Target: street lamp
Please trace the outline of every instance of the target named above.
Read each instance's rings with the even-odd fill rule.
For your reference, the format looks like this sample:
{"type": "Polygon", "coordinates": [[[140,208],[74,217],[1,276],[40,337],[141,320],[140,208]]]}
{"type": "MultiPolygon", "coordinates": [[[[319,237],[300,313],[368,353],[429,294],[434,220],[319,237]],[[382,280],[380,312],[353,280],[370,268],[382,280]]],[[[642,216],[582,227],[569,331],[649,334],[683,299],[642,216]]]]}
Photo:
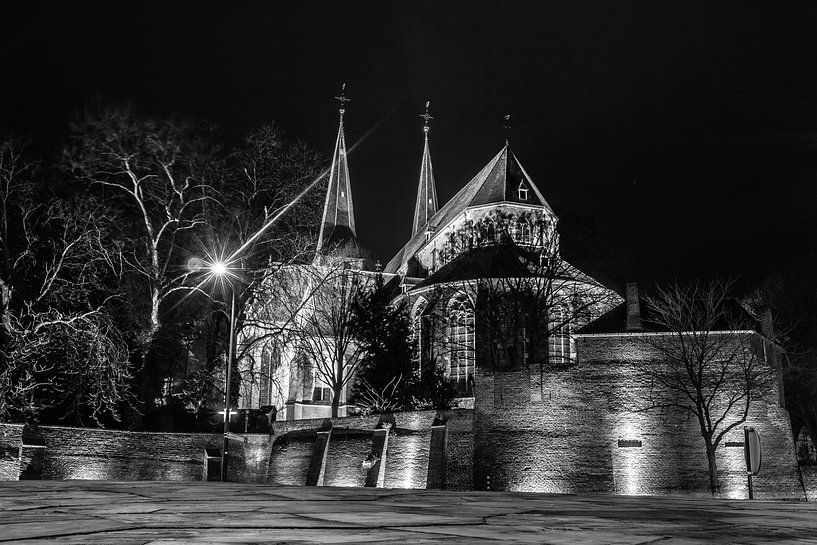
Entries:
{"type": "MultiPolygon", "coordinates": [[[[225,408],[224,415],[223,440],[221,462],[221,482],[227,482],[227,477],[229,434],[231,396],[231,378],[235,348],[235,289],[231,287],[231,304],[229,326],[229,332],[228,355],[226,364],[225,408]]],[[[228,274],[227,264],[219,261],[212,264],[210,268],[211,273],[222,278],[228,274]]]]}

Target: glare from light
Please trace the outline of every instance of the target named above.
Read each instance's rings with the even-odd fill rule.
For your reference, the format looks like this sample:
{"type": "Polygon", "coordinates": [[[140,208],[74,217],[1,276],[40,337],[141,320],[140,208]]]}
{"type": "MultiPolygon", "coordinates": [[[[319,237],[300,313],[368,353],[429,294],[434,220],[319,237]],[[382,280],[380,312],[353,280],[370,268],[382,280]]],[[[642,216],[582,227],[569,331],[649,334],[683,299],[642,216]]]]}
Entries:
{"type": "MultiPolygon", "coordinates": [[[[330,174],[331,168],[327,168],[316,177],[297,195],[289,202],[274,212],[271,218],[264,224],[240,246],[231,253],[226,259],[228,262],[236,260],[242,253],[271,228],[274,223],[292,207],[306,195],[309,191],[323,180],[326,176],[330,174]]],[[[375,131],[381,126],[383,122],[395,112],[397,108],[395,107],[387,114],[380,119],[359,139],[347,150],[347,155],[351,154],[355,149],[375,131]]]]}
{"type": "Polygon", "coordinates": [[[221,276],[225,275],[227,272],[227,267],[225,263],[220,261],[212,264],[211,267],[211,272],[216,275],[221,276]]]}

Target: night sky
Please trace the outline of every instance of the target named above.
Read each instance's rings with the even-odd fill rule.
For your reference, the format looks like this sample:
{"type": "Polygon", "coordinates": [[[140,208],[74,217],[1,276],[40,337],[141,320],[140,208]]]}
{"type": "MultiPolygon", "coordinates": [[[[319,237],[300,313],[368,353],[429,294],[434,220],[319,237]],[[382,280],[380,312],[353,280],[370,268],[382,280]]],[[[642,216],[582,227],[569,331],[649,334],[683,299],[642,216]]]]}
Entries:
{"type": "Polygon", "coordinates": [[[235,145],[248,129],[274,119],[330,157],[337,128],[336,96],[343,81],[350,99],[345,132],[349,146],[371,131],[349,157],[359,239],[386,263],[409,237],[422,147],[422,108],[427,99],[432,101],[431,149],[440,203],[444,203],[495,155],[504,143],[503,114],[511,114],[513,150],[560,217],[564,254],[590,273],[614,282],[728,274],[760,279],[814,242],[817,228],[817,3],[761,2],[599,2],[392,3],[324,2],[205,3],[197,2],[64,2],[50,6],[5,7],[0,35],[0,127],[30,134],[41,153],[56,154],[69,114],[94,97],[131,101],[142,111],[204,118],[220,125],[225,142],[235,145]]]}

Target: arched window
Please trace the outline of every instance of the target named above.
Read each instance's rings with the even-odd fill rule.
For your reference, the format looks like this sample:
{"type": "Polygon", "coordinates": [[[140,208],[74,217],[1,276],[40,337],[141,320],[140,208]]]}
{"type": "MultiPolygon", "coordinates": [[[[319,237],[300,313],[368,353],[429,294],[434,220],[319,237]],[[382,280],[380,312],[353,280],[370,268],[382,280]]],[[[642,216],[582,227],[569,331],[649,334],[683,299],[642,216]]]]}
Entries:
{"type": "Polygon", "coordinates": [[[313,369],[312,381],[313,389],[312,402],[323,402],[327,403],[331,402],[332,396],[332,390],[324,375],[318,370],[317,365],[313,369]]]}
{"type": "Polygon", "coordinates": [[[259,402],[259,407],[271,405],[273,400],[273,389],[275,382],[275,374],[280,364],[280,353],[277,348],[271,348],[267,346],[262,351],[260,363],[259,402]]]}
{"type": "Polygon", "coordinates": [[[415,367],[417,369],[418,375],[422,375],[422,369],[424,350],[424,335],[427,333],[423,331],[423,316],[428,304],[424,298],[419,298],[415,304],[412,316],[412,336],[411,341],[413,348],[413,355],[415,367]]]}
{"type": "Polygon", "coordinates": [[[514,233],[514,239],[518,244],[525,245],[531,245],[531,229],[529,223],[523,219],[519,219],[515,224],[514,233]]]}
{"type": "Polygon", "coordinates": [[[549,362],[553,364],[560,365],[566,364],[570,362],[570,331],[569,316],[563,307],[554,307],[550,312],[548,323],[548,338],[549,362]]]}
{"type": "Polygon", "coordinates": [[[268,347],[264,347],[261,354],[260,368],[259,401],[259,407],[269,405],[270,398],[271,368],[270,370],[271,355],[268,347]]]}
{"type": "Polygon", "coordinates": [[[493,221],[489,218],[487,218],[483,221],[482,221],[479,228],[481,241],[484,244],[490,244],[494,242],[496,237],[496,228],[493,221]]]}
{"type": "Polygon", "coordinates": [[[474,354],[474,312],[473,307],[466,296],[462,295],[453,299],[449,305],[448,318],[448,343],[449,347],[448,368],[448,377],[458,391],[463,394],[472,394],[475,359],[474,354]]]}

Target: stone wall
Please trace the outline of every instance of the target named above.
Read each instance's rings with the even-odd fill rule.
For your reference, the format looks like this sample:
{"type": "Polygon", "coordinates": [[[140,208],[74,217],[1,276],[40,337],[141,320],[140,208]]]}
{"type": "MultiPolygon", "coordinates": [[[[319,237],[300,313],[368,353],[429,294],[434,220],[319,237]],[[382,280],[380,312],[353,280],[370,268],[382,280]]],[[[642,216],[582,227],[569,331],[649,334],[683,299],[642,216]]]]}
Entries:
{"type": "MultiPolygon", "coordinates": [[[[244,435],[231,440],[230,481],[304,486],[313,469],[322,467],[321,482],[328,486],[362,486],[366,484],[396,488],[497,489],[567,493],[657,494],[709,494],[707,462],[696,420],[686,415],[632,411],[633,403],[648,387],[625,362],[583,362],[571,367],[544,369],[540,386],[538,367],[499,373],[477,372],[475,409],[397,413],[391,416],[382,471],[376,479],[363,463],[378,446],[374,436],[382,417],[373,416],[274,422],[274,435],[244,435]],[[326,450],[315,448],[319,430],[332,429],[326,450]]],[[[203,480],[205,447],[220,449],[220,434],[143,433],[59,427],[41,427],[42,465],[40,479],[203,480]]],[[[805,499],[804,483],[810,499],[817,497],[817,474],[809,467],[797,468],[786,410],[772,403],[756,407],[746,423],[759,429],[764,453],[763,467],[754,482],[756,498],[805,499]]],[[[723,497],[744,498],[748,496],[742,444],[742,425],[726,436],[716,454],[723,497]]],[[[35,456],[21,455],[22,426],[3,424],[0,433],[0,479],[18,479],[35,456]]]]}
{"type": "Polygon", "coordinates": [[[6,424],[0,424],[0,481],[14,480],[18,480],[20,473],[20,458],[19,458],[23,427],[22,425],[6,424]]]}
{"type": "MultiPolygon", "coordinates": [[[[373,450],[373,432],[382,418],[378,415],[275,422],[268,483],[302,485],[306,483],[318,429],[331,425],[332,430],[325,459],[324,486],[364,486],[368,472],[362,463],[373,450]]],[[[385,458],[386,462],[383,486],[398,488],[426,488],[430,454],[432,423],[440,416],[449,423],[448,449],[451,455],[445,458],[446,470],[451,476],[451,483],[458,488],[470,489],[473,450],[471,436],[470,418],[462,414],[471,412],[466,411],[423,411],[396,413],[389,432],[385,458]]]]}
{"type": "MultiPolygon", "coordinates": [[[[38,473],[39,478],[61,480],[73,479],[102,480],[165,480],[198,481],[204,478],[204,450],[209,447],[220,451],[222,436],[218,434],[154,433],[51,426],[42,426],[37,430],[42,443],[42,466],[38,473]]],[[[228,468],[230,481],[266,482],[271,441],[268,435],[244,435],[241,440],[231,440],[231,458],[228,468]]],[[[0,453],[5,453],[0,460],[0,480],[16,480],[26,471],[29,458],[26,447],[21,452],[23,425],[0,424],[0,453]]]]}
{"type": "MultiPolygon", "coordinates": [[[[639,374],[632,362],[652,357],[631,337],[580,337],[577,341],[580,360],[573,366],[536,366],[504,372],[477,371],[475,388],[474,435],[474,488],[570,493],[659,494],[709,494],[708,463],[697,419],[684,411],[639,411],[652,390],[648,379],[639,374]]],[[[778,391],[772,386],[767,401],[754,405],[745,424],[759,429],[763,449],[763,467],[754,484],[756,498],[804,498],[804,492],[799,477],[787,411],[778,405],[778,391]]],[[[734,498],[749,497],[743,450],[743,423],[727,434],[716,453],[721,496],[734,498]]],[[[723,424],[735,420],[732,413],[723,424]]]]}

